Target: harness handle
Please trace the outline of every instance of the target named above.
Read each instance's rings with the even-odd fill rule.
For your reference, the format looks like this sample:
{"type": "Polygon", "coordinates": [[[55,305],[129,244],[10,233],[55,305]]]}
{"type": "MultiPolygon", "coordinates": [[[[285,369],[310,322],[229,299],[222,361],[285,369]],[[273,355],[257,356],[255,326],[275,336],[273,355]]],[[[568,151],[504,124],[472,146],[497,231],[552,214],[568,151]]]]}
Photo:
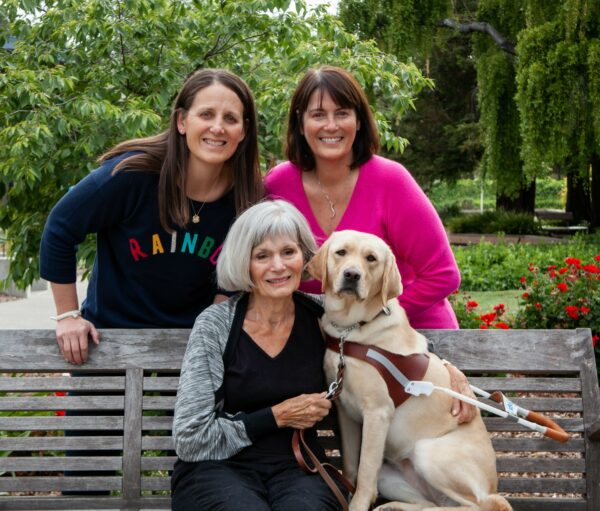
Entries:
{"type": "Polygon", "coordinates": [[[505,397],[503,393],[499,391],[496,391],[488,395],[490,399],[500,404],[507,413],[521,417],[546,428],[546,430],[543,434],[548,437],[557,441],[564,443],[570,439],[569,435],[564,429],[551,419],[537,412],[532,411],[519,406],[513,403],[505,397]]]}

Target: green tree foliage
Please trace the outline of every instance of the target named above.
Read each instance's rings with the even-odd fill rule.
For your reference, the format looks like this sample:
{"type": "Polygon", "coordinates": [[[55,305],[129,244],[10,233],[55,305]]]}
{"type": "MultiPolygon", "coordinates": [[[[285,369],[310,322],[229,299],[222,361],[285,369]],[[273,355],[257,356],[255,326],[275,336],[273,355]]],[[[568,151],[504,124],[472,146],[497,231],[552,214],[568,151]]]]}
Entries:
{"type": "Polygon", "coordinates": [[[473,17],[477,6],[477,0],[462,0],[458,2],[447,0],[341,0],[339,12],[340,18],[346,27],[363,38],[374,39],[380,48],[404,60],[413,60],[435,83],[435,87],[424,89],[417,101],[415,110],[409,112],[396,127],[397,132],[410,141],[402,155],[401,159],[424,188],[429,189],[434,182],[441,179],[452,182],[462,176],[472,176],[481,156],[482,148],[477,119],[475,92],[476,86],[476,75],[470,40],[463,36],[446,30],[438,31],[437,24],[448,15],[460,19],[473,17]]]}
{"type": "Polygon", "coordinates": [[[518,87],[517,100],[521,116],[521,131],[523,135],[522,155],[528,175],[558,167],[569,174],[574,188],[582,190],[578,201],[569,201],[578,216],[591,220],[593,225],[600,225],[600,19],[600,3],[594,0],[564,0],[558,8],[557,3],[529,0],[526,14],[527,28],[521,32],[517,49],[519,55],[517,81],[518,87]]]}
{"type": "Polygon", "coordinates": [[[398,125],[398,132],[410,142],[401,156],[401,160],[425,189],[430,191],[434,183],[441,181],[453,183],[462,177],[473,177],[478,168],[483,150],[483,139],[480,127],[477,100],[477,89],[476,70],[469,39],[451,32],[445,31],[439,34],[427,60],[430,75],[436,86],[432,89],[424,89],[415,103],[416,109],[409,112],[398,125]]]}
{"type": "MultiPolygon", "coordinates": [[[[164,128],[174,95],[187,75],[202,67],[225,67],[244,77],[255,92],[260,118],[260,140],[264,164],[282,157],[282,139],[289,98],[298,78],[311,66],[329,63],[350,69],[366,89],[372,101],[385,100],[388,109],[377,117],[385,146],[390,150],[399,150],[405,142],[390,130],[391,123],[412,106],[415,95],[428,83],[413,64],[400,64],[397,59],[380,51],[372,42],[362,42],[322,9],[308,10],[303,1],[266,0],[3,0],[0,12],[0,48],[11,35],[17,39],[13,51],[0,50],[0,228],[7,238],[12,278],[23,287],[38,275],[38,250],[41,232],[50,207],[75,183],[96,166],[95,158],[120,140],[157,133],[164,128]]],[[[80,252],[89,261],[94,251],[86,244],[80,252]]]]}
{"type": "MultiPolygon", "coordinates": [[[[533,211],[533,200],[524,205],[524,199],[531,182],[535,177],[535,173],[528,179],[523,172],[523,163],[520,152],[521,145],[520,116],[514,97],[516,93],[516,73],[514,57],[504,51],[486,34],[475,34],[474,39],[474,49],[477,66],[477,76],[479,91],[480,120],[483,127],[485,149],[482,161],[482,173],[493,178],[497,184],[498,205],[504,206],[510,209],[523,209],[533,211]]],[[[519,0],[479,0],[477,20],[489,23],[507,39],[515,42],[519,33],[524,27],[523,1],[519,0]]]]}
{"type": "Polygon", "coordinates": [[[418,57],[425,58],[430,54],[437,23],[451,13],[451,0],[341,0],[339,14],[345,25],[351,30],[363,38],[375,39],[385,51],[393,54],[403,59],[418,57]]]}

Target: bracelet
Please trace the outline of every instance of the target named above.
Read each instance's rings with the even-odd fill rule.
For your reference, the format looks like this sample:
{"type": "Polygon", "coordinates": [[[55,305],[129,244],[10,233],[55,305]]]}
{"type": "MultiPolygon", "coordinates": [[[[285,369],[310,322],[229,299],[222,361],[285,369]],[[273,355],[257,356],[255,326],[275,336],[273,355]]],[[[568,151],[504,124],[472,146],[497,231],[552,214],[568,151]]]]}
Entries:
{"type": "Polygon", "coordinates": [[[62,320],[70,317],[74,318],[81,317],[81,313],[80,310],[70,310],[72,311],[68,311],[56,316],[50,316],[50,319],[57,321],[61,321],[62,320]]]}

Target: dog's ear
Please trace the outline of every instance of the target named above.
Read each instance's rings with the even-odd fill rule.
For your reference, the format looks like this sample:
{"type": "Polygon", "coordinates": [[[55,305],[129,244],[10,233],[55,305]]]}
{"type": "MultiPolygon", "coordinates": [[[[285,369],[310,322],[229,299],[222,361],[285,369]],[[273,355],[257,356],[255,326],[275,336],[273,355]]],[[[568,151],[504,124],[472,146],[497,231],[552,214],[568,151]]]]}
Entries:
{"type": "Polygon", "coordinates": [[[329,248],[329,240],[326,240],[318,250],[308,264],[308,271],[312,277],[321,281],[321,292],[325,292],[327,285],[327,264],[329,248]]]}
{"type": "Polygon", "coordinates": [[[398,296],[402,293],[402,286],[400,273],[397,267],[395,256],[390,250],[387,255],[386,261],[383,274],[382,285],[382,298],[384,307],[389,300],[398,296]]]}

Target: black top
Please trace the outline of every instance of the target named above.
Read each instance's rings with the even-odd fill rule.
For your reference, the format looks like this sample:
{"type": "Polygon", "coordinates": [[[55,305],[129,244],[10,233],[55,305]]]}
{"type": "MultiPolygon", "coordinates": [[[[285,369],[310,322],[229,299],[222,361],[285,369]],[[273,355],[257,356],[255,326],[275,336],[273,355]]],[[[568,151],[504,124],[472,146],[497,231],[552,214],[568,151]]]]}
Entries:
{"type": "MultiPolygon", "coordinates": [[[[322,368],[324,352],[324,343],[318,324],[318,316],[295,294],[295,320],[289,338],[280,353],[272,358],[260,348],[243,329],[238,341],[227,358],[224,379],[224,411],[233,414],[240,413],[244,416],[268,408],[290,398],[306,393],[322,392],[326,387],[322,368]]],[[[252,445],[243,450],[231,459],[241,460],[274,462],[294,459],[291,444],[293,429],[289,428],[262,429],[259,433],[249,428],[249,434],[253,441],[252,445]]],[[[323,450],[316,442],[316,433],[307,431],[306,439],[319,457],[324,458],[323,450]]]]}
{"type": "Polygon", "coordinates": [[[126,153],[105,162],[66,193],[49,215],[42,238],[40,263],[42,277],[56,283],[74,283],[76,279],[76,249],[89,233],[97,233],[97,251],[86,298],[82,306],[82,315],[100,328],[191,328],[198,314],[212,303],[217,290],[215,274],[215,266],[223,241],[236,215],[233,190],[214,202],[194,203],[195,212],[201,209],[200,223],[190,222],[184,229],[178,228],[169,234],[160,225],[158,203],[158,174],[139,171],[113,171],[116,164],[131,153],[126,153]]]}

